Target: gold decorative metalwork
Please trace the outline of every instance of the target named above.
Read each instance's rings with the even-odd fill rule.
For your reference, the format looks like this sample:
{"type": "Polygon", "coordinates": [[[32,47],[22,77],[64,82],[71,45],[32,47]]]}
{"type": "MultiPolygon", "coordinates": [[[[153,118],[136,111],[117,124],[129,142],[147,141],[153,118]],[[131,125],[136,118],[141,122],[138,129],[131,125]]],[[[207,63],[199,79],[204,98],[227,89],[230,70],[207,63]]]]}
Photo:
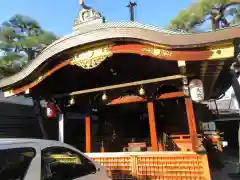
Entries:
{"type": "Polygon", "coordinates": [[[89,50],[85,52],[75,55],[73,60],[71,62],[72,65],[76,65],[85,69],[92,69],[98,66],[108,57],[112,56],[112,52],[110,50],[110,46],[106,46],[104,47],[98,48],[91,50],[89,50]]]}
{"type": "Polygon", "coordinates": [[[234,46],[231,46],[229,47],[220,48],[212,49],[211,48],[212,54],[208,59],[213,59],[211,60],[220,59],[224,60],[224,58],[229,58],[234,57],[234,46]]]}
{"type": "Polygon", "coordinates": [[[149,47],[147,48],[143,48],[142,50],[146,52],[148,52],[154,55],[155,56],[168,56],[168,57],[172,56],[172,52],[171,52],[167,50],[157,48],[149,47]]]}

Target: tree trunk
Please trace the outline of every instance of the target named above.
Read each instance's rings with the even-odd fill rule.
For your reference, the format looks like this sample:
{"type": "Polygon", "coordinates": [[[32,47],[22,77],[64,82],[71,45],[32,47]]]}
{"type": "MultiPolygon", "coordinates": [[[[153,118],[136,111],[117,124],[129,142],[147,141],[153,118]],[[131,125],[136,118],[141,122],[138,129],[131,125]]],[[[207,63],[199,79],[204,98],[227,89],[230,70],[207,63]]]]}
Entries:
{"type": "Polygon", "coordinates": [[[41,105],[40,102],[40,100],[35,98],[31,99],[33,100],[33,105],[37,118],[40,128],[42,134],[42,138],[44,139],[48,139],[48,136],[46,130],[44,126],[44,118],[41,105]]]}

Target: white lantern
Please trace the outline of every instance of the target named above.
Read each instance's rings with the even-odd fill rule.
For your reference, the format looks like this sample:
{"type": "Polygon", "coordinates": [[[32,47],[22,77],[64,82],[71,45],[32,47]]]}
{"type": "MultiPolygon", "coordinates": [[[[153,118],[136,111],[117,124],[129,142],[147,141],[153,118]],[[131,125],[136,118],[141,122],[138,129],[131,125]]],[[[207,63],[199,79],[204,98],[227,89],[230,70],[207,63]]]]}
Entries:
{"type": "Polygon", "coordinates": [[[190,81],[189,85],[190,93],[192,100],[196,102],[200,102],[204,100],[204,90],[202,81],[198,79],[194,79],[190,81]]]}

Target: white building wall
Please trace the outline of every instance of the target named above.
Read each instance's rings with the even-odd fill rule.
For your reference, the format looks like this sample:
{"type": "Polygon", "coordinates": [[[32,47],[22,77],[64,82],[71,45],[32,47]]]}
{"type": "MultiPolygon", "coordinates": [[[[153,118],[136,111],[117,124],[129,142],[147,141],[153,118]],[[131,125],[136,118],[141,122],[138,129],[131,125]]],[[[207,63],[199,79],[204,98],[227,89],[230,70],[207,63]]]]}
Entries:
{"type": "MultiPolygon", "coordinates": [[[[232,87],[231,87],[225,92],[225,96],[222,98],[216,101],[218,108],[224,110],[222,109],[229,110],[238,110],[240,109],[237,101],[236,98],[235,94],[232,87]]],[[[215,103],[212,101],[208,101],[210,102],[203,103],[205,104],[207,103],[209,108],[214,110],[215,109],[216,109],[215,103]]],[[[240,78],[238,79],[239,81],[240,83],[240,78]]]]}

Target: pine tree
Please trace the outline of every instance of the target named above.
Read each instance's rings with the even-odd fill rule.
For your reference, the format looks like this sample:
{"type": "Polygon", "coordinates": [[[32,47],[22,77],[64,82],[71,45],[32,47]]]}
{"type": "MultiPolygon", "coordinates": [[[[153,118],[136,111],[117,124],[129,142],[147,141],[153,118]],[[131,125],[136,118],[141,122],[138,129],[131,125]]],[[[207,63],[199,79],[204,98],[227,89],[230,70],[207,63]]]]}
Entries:
{"type": "Polygon", "coordinates": [[[31,18],[21,15],[14,15],[11,19],[7,21],[2,23],[0,27],[0,78],[2,78],[13,74],[19,71],[28,63],[36,57],[45,47],[58,38],[54,34],[42,29],[37,21],[31,18]]]}
{"type": "Polygon", "coordinates": [[[238,0],[199,0],[199,1],[192,4],[187,8],[182,10],[169,24],[169,28],[175,30],[193,31],[203,31],[207,29],[205,27],[201,30],[198,28],[205,23],[205,22],[209,20],[211,25],[213,26],[208,29],[213,29],[214,30],[219,28],[220,27],[216,27],[216,19],[223,21],[228,20],[227,24],[228,22],[231,26],[233,24],[240,23],[240,1],[238,0]],[[216,10],[218,11],[216,14],[216,10]]]}

